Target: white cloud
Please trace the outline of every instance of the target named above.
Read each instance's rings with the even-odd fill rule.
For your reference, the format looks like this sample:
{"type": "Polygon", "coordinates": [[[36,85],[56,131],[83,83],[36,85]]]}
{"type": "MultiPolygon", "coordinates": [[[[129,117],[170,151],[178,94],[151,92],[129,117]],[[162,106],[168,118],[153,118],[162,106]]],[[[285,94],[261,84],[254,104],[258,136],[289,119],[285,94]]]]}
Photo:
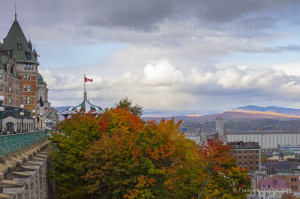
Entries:
{"type": "MultiPolygon", "coordinates": [[[[254,104],[258,101],[262,104],[285,103],[290,100],[291,106],[295,105],[299,99],[300,86],[300,82],[297,76],[286,74],[283,70],[279,70],[280,66],[268,67],[254,67],[250,65],[236,65],[229,63],[220,63],[210,70],[200,70],[196,68],[183,71],[180,66],[176,67],[173,65],[169,58],[164,58],[157,61],[152,61],[143,66],[137,67],[135,73],[120,71],[113,76],[101,75],[101,69],[88,77],[93,78],[94,82],[87,84],[88,96],[94,104],[98,104],[102,106],[112,106],[121,98],[128,96],[136,103],[140,104],[146,109],[173,110],[190,110],[206,112],[230,107],[234,108],[241,105],[254,104]],[[225,65],[229,67],[220,67],[225,65]]],[[[67,105],[71,102],[75,104],[82,100],[83,86],[83,79],[81,75],[69,75],[67,67],[64,72],[53,69],[43,70],[41,72],[50,89],[51,99],[55,106],[67,105]]],[[[85,68],[81,67],[77,74],[84,73],[85,68]]]]}
{"type": "Polygon", "coordinates": [[[155,86],[171,86],[175,83],[182,83],[183,81],[183,72],[177,69],[172,65],[171,64],[168,59],[163,59],[158,62],[154,64],[147,64],[144,69],[144,81],[143,81],[146,85],[155,86]]]}

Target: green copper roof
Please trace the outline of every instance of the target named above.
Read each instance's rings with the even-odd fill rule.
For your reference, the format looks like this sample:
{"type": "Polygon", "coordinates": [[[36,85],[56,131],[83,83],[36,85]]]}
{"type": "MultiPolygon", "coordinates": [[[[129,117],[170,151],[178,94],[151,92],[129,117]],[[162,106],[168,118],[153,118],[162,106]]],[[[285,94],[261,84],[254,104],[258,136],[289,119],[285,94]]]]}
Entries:
{"type": "Polygon", "coordinates": [[[45,83],[41,74],[39,73],[38,72],[37,79],[37,83],[40,84],[45,83]]]}
{"type": "Polygon", "coordinates": [[[74,114],[78,111],[82,110],[82,109],[87,113],[92,112],[90,113],[95,114],[97,115],[103,112],[103,109],[99,106],[94,105],[90,103],[87,99],[84,99],[83,102],[76,106],[72,106],[68,107],[65,111],[58,113],[61,115],[67,115],[74,114]]]}
{"type": "Polygon", "coordinates": [[[3,64],[0,56],[0,69],[1,69],[5,68],[3,66],[3,64]]]}
{"type": "Polygon", "coordinates": [[[1,46],[1,50],[6,51],[12,51],[12,55],[14,56],[15,54],[16,58],[17,63],[38,63],[31,49],[30,44],[27,40],[17,20],[15,20],[10,29],[2,45],[1,46]],[[26,51],[29,55],[30,53],[31,58],[27,59],[26,51]],[[17,47],[20,46],[20,48],[17,47]]]}
{"type": "Polygon", "coordinates": [[[3,64],[7,63],[7,56],[5,55],[1,55],[0,53],[0,69],[3,69],[4,68],[3,64]]]}

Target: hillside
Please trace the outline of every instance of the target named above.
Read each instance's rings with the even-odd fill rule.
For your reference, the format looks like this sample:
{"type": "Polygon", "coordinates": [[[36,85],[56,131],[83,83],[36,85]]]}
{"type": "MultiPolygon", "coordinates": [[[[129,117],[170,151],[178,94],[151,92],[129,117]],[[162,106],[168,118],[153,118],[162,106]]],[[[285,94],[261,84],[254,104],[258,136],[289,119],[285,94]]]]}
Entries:
{"type": "MultiPolygon", "coordinates": [[[[257,119],[300,119],[300,109],[295,109],[280,107],[270,106],[272,107],[262,107],[250,105],[249,106],[241,107],[226,111],[225,112],[208,115],[199,116],[197,115],[175,116],[174,117],[176,120],[191,121],[197,121],[195,120],[202,121],[212,121],[216,119],[216,117],[222,117],[223,119],[230,120],[234,120],[257,119]]],[[[142,117],[146,120],[160,120],[161,117],[142,117]]],[[[172,117],[168,117],[165,119],[171,119],[172,117]]]]}
{"type": "Polygon", "coordinates": [[[237,110],[252,111],[269,112],[271,112],[283,114],[296,116],[300,116],[300,109],[296,109],[281,107],[272,106],[266,107],[261,107],[253,105],[248,105],[250,106],[240,107],[232,110],[237,110]]]}

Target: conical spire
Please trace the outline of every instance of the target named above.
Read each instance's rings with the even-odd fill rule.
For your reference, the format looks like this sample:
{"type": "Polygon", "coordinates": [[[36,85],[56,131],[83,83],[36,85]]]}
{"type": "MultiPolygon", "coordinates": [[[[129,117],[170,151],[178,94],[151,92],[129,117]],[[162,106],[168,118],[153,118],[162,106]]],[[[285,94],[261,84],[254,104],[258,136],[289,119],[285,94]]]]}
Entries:
{"type": "Polygon", "coordinates": [[[17,15],[16,6],[16,2],[15,4],[15,21],[17,21],[17,15]]]}
{"type": "Polygon", "coordinates": [[[33,56],[32,51],[32,46],[31,41],[27,41],[27,40],[17,20],[15,20],[12,25],[1,47],[1,50],[6,51],[11,51],[11,55],[12,54],[16,55],[16,60],[17,62],[28,63],[38,63],[35,57],[33,56]],[[31,54],[30,59],[27,58],[27,54],[31,54]]]}

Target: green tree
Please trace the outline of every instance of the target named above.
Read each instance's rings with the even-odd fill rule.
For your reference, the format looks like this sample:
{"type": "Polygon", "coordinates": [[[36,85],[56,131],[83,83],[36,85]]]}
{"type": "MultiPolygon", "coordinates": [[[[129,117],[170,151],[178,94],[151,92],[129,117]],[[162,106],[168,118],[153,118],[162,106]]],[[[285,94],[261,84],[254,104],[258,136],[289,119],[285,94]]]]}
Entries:
{"type": "Polygon", "coordinates": [[[143,112],[143,107],[139,105],[133,105],[132,99],[131,101],[128,97],[126,97],[122,99],[117,103],[116,102],[115,106],[123,109],[127,109],[136,116],[141,116],[143,112]]]}
{"type": "Polygon", "coordinates": [[[84,155],[87,149],[92,145],[93,141],[98,140],[101,136],[101,128],[103,128],[104,124],[102,121],[97,120],[95,116],[91,114],[86,114],[82,111],[61,122],[59,128],[59,133],[54,133],[52,136],[52,142],[57,144],[58,150],[52,153],[52,158],[53,172],[50,174],[55,181],[56,187],[56,192],[59,198],[65,198],[80,199],[88,197],[87,188],[87,181],[82,180],[81,176],[85,175],[86,171],[86,166],[88,162],[85,158],[84,155]]]}

